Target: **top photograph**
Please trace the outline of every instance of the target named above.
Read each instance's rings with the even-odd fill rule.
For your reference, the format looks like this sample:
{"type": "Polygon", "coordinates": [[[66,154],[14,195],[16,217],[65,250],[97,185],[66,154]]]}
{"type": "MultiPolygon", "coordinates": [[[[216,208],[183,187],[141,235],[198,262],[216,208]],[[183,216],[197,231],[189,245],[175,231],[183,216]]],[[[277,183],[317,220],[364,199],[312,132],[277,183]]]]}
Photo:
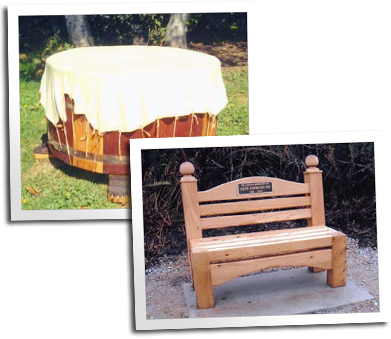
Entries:
{"type": "Polygon", "coordinates": [[[21,181],[21,210],[131,209],[129,139],[237,135],[249,135],[247,24],[247,12],[234,13],[192,13],[156,14],[19,16],[20,151],[21,181]]]}

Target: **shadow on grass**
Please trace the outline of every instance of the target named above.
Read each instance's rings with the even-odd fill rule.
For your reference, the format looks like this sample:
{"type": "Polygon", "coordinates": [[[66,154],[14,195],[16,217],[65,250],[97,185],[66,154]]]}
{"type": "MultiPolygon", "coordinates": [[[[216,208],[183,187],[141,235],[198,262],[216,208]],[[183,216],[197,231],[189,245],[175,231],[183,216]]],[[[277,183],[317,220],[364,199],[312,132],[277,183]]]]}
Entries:
{"type": "Polygon", "coordinates": [[[109,179],[108,175],[104,174],[96,173],[88,171],[69,165],[54,157],[50,157],[49,160],[52,165],[57,169],[58,169],[65,174],[70,177],[86,180],[93,183],[98,184],[103,184],[108,185],[109,179]]]}
{"type": "MultiPolygon", "coordinates": [[[[49,160],[54,168],[58,169],[68,176],[73,178],[82,179],[98,184],[108,184],[109,179],[107,174],[102,174],[88,171],[69,165],[54,157],[50,157],[49,160]]],[[[44,143],[48,142],[48,136],[45,132],[41,137],[41,142],[44,143]]]]}
{"type": "MultiPolygon", "coordinates": [[[[79,179],[83,179],[97,184],[108,184],[109,179],[107,174],[96,173],[84,170],[67,164],[55,157],[49,157],[49,160],[52,166],[67,175],[67,176],[79,179]]],[[[43,133],[41,137],[41,144],[48,142],[48,137],[47,133],[43,133]]]]}

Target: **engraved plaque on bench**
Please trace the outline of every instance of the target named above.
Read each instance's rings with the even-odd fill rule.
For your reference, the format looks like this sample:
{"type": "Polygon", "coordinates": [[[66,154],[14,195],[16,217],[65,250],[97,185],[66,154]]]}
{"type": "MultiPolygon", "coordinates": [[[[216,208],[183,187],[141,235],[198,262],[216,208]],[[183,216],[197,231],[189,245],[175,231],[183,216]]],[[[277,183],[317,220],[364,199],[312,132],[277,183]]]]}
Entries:
{"type": "Polygon", "coordinates": [[[254,183],[250,183],[238,184],[238,195],[252,194],[263,193],[273,193],[272,182],[252,182],[254,183]]]}

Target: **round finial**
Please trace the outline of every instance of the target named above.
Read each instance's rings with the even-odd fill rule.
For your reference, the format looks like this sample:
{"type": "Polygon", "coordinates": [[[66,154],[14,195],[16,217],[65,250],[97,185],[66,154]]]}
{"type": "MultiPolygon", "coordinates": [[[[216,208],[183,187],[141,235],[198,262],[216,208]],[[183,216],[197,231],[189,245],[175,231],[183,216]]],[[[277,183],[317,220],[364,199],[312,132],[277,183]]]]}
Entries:
{"type": "Polygon", "coordinates": [[[192,163],[188,162],[185,162],[180,165],[180,173],[184,176],[193,175],[195,171],[195,169],[192,163]]]}
{"type": "Polygon", "coordinates": [[[308,155],[305,159],[305,163],[307,167],[316,167],[319,163],[318,157],[314,155],[308,155]]]}

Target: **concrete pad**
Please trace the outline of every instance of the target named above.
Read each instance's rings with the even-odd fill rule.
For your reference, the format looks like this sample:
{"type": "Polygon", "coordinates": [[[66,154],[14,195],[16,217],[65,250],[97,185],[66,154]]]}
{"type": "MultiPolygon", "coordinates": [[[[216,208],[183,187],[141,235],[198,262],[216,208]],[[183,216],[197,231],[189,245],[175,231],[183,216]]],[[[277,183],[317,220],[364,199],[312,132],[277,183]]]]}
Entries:
{"type": "Polygon", "coordinates": [[[299,268],[258,274],[251,276],[241,277],[230,281],[220,286],[214,287],[215,307],[210,309],[201,310],[197,309],[195,292],[190,283],[183,285],[190,318],[207,317],[228,317],[251,316],[290,315],[300,314],[355,303],[375,298],[369,292],[348,281],[346,287],[333,288],[329,287],[326,282],[327,272],[312,273],[306,268],[299,268]]]}

